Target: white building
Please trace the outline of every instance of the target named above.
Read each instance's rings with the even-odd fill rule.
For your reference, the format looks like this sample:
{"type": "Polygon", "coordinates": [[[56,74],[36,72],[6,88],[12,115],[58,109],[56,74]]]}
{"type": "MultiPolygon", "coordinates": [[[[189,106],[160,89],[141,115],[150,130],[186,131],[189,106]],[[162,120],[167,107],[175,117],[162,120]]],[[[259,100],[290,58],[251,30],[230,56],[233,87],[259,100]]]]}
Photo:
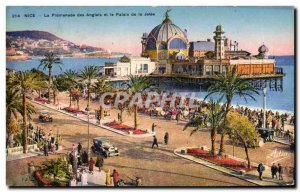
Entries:
{"type": "Polygon", "coordinates": [[[154,72],[155,70],[155,62],[151,62],[149,58],[137,57],[130,57],[124,56],[116,63],[105,63],[104,69],[105,75],[107,75],[111,77],[125,77],[129,75],[148,75],[154,72]]]}

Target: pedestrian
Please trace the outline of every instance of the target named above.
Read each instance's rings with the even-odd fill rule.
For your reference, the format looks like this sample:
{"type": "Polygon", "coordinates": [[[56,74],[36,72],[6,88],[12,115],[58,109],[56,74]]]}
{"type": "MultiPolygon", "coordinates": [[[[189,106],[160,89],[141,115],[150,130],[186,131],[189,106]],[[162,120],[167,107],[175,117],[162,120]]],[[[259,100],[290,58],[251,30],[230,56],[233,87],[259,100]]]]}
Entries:
{"type": "Polygon", "coordinates": [[[84,151],[82,155],[82,158],[83,164],[87,164],[88,162],[88,155],[86,151],[84,151]]]}
{"type": "Polygon", "coordinates": [[[282,116],[281,119],[281,126],[284,132],[284,128],[285,120],[282,116]]]}
{"type": "Polygon", "coordinates": [[[74,161],[74,157],[71,152],[69,155],[69,164],[73,165],[74,161]]]}
{"type": "Polygon", "coordinates": [[[54,153],[54,142],[53,144],[51,141],[50,146],[51,153],[54,153]]]}
{"type": "Polygon", "coordinates": [[[153,149],[155,144],[156,145],[158,149],[158,142],[156,136],[153,136],[153,142],[152,147],[153,149]]]}
{"type": "Polygon", "coordinates": [[[101,172],[101,168],[103,167],[104,161],[102,156],[98,156],[96,162],[96,166],[99,167],[99,172],[101,172]]]}
{"type": "Polygon", "coordinates": [[[278,168],[279,180],[283,180],[283,175],[282,177],[283,172],[283,168],[279,162],[278,164],[278,168]]]}
{"type": "Polygon", "coordinates": [[[43,148],[45,157],[46,156],[48,156],[48,149],[47,142],[45,142],[43,148]]]}
{"type": "Polygon", "coordinates": [[[78,154],[81,154],[82,146],[80,142],[78,144],[77,150],[78,148],[78,154]]]}
{"type": "Polygon", "coordinates": [[[262,163],[260,163],[257,168],[257,170],[259,174],[259,179],[262,180],[262,176],[263,172],[265,169],[265,168],[262,163]]]}
{"type": "Polygon", "coordinates": [[[168,132],[166,132],[164,138],[165,145],[167,145],[168,144],[169,136],[168,132]]]}
{"type": "Polygon", "coordinates": [[[108,172],[106,174],[106,183],[105,181],[106,186],[110,186],[111,184],[111,177],[110,170],[108,170],[108,172]]]}
{"type": "Polygon", "coordinates": [[[121,118],[120,117],[120,113],[118,113],[118,122],[120,122],[121,118]]]}
{"type": "Polygon", "coordinates": [[[180,115],[179,110],[176,114],[176,119],[178,125],[180,119],[180,115]]]}
{"type": "Polygon", "coordinates": [[[119,178],[118,180],[119,175],[117,171],[114,169],[113,172],[114,173],[110,176],[113,177],[113,182],[115,187],[118,186],[118,182],[119,178]]]}
{"type": "Polygon", "coordinates": [[[91,156],[89,163],[89,169],[90,173],[93,173],[93,170],[95,162],[94,161],[92,157],[91,156]]]}
{"type": "Polygon", "coordinates": [[[155,130],[156,125],[153,123],[152,126],[152,132],[156,131],[155,130]]]}
{"type": "Polygon", "coordinates": [[[81,167],[83,163],[82,160],[81,156],[78,156],[78,163],[77,163],[79,168],[80,165],[81,167]]]}
{"type": "Polygon", "coordinates": [[[277,176],[278,168],[274,162],[273,165],[272,164],[271,169],[272,178],[273,180],[275,176],[277,180],[277,176]]]}

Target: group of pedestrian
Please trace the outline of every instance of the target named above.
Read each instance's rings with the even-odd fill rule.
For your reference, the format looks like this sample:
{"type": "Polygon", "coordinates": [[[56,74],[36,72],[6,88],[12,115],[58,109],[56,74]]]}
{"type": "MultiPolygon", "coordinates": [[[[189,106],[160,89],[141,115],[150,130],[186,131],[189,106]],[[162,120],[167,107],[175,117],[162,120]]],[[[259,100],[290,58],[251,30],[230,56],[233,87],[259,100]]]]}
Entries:
{"type": "Polygon", "coordinates": [[[283,169],[280,163],[279,163],[277,167],[275,163],[273,163],[273,166],[272,164],[271,169],[272,179],[276,178],[276,179],[278,178],[279,180],[283,180],[283,175],[282,177],[283,172],[283,169]],[[277,174],[278,172],[278,176],[277,178],[277,174]]]}
{"type": "Polygon", "coordinates": [[[119,178],[119,173],[115,170],[117,169],[114,169],[112,174],[110,174],[110,170],[107,171],[106,176],[106,185],[109,186],[111,185],[111,181],[114,181],[113,182],[114,186],[117,187],[122,185],[122,183],[120,183],[119,178]],[[112,180],[111,179],[112,177],[112,180]]]}
{"type": "Polygon", "coordinates": [[[52,130],[50,130],[50,132],[47,137],[44,137],[43,140],[43,151],[45,156],[48,156],[49,154],[49,150],[51,153],[55,153],[56,150],[58,150],[58,143],[57,138],[55,138],[52,134],[52,130]]]}
{"type": "MultiPolygon", "coordinates": [[[[84,150],[85,151],[82,150],[83,148],[81,143],[79,142],[77,148],[73,143],[71,152],[69,155],[69,164],[73,165],[72,166],[72,169],[75,175],[77,174],[77,168],[80,166],[84,165],[88,165],[89,173],[92,174],[94,173],[94,166],[99,167],[99,168],[100,173],[104,164],[104,160],[102,156],[97,156],[96,163],[92,156],[89,160],[88,158],[88,153],[84,150]]],[[[111,174],[109,169],[106,173],[106,185],[109,186],[111,185],[111,182],[113,182],[114,186],[123,186],[124,184],[123,180],[119,180],[119,173],[114,169],[112,174],[111,174]]]]}
{"type": "MultiPolygon", "coordinates": [[[[276,179],[278,178],[279,180],[283,180],[283,175],[282,177],[283,172],[283,168],[281,164],[279,163],[278,162],[278,167],[274,162],[271,167],[271,171],[272,179],[276,178],[276,179]],[[278,172],[278,176],[277,178],[277,174],[278,172]]],[[[262,180],[262,175],[265,170],[265,166],[261,163],[260,163],[257,168],[257,170],[259,174],[259,179],[262,180]]]]}
{"type": "MultiPolygon", "coordinates": [[[[155,145],[158,149],[158,141],[156,136],[154,134],[153,139],[152,147],[153,149],[155,145]]],[[[167,131],[164,136],[164,144],[167,145],[168,145],[169,139],[169,134],[167,131]]]]}

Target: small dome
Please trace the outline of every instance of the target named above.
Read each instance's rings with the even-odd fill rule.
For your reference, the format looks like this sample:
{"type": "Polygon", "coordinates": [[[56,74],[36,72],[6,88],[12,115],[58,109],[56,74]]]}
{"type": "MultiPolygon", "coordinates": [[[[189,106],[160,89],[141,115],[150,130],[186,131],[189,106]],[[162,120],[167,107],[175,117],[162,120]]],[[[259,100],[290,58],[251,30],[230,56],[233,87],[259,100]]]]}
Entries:
{"type": "Polygon", "coordinates": [[[258,52],[261,53],[265,53],[269,51],[270,50],[266,47],[268,46],[265,46],[264,44],[262,45],[258,48],[258,52]]]}
{"type": "Polygon", "coordinates": [[[216,31],[214,32],[224,32],[224,29],[222,25],[218,25],[216,28],[216,31]]]}
{"type": "Polygon", "coordinates": [[[130,62],[130,58],[125,55],[121,57],[120,60],[121,63],[126,63],[130,62]]]}

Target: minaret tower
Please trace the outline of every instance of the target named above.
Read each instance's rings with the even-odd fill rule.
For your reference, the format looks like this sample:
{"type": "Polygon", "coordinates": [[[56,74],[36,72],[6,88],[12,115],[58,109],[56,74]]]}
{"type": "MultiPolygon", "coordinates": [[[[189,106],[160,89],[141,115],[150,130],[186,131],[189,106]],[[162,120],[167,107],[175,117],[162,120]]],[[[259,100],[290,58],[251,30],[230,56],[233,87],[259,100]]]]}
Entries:
{"type": "Polygon", "coordinates": [[[141,37],[142,51],[141,56],[144,56],[145,54],[146,46],[146,42],[148,35],[147,33],[143,33],[142,37],[141,37]]]}
{"type": "Polygon", "coordinates": [[[215,57],[216,59],[220,59],[220,60],[225,58],[225,53],[224,44],[225,36],[223,34],[225,33],[223,27],[220,25],[219,24],[216,28],[214,39],[215,41],[215,57]]]}

